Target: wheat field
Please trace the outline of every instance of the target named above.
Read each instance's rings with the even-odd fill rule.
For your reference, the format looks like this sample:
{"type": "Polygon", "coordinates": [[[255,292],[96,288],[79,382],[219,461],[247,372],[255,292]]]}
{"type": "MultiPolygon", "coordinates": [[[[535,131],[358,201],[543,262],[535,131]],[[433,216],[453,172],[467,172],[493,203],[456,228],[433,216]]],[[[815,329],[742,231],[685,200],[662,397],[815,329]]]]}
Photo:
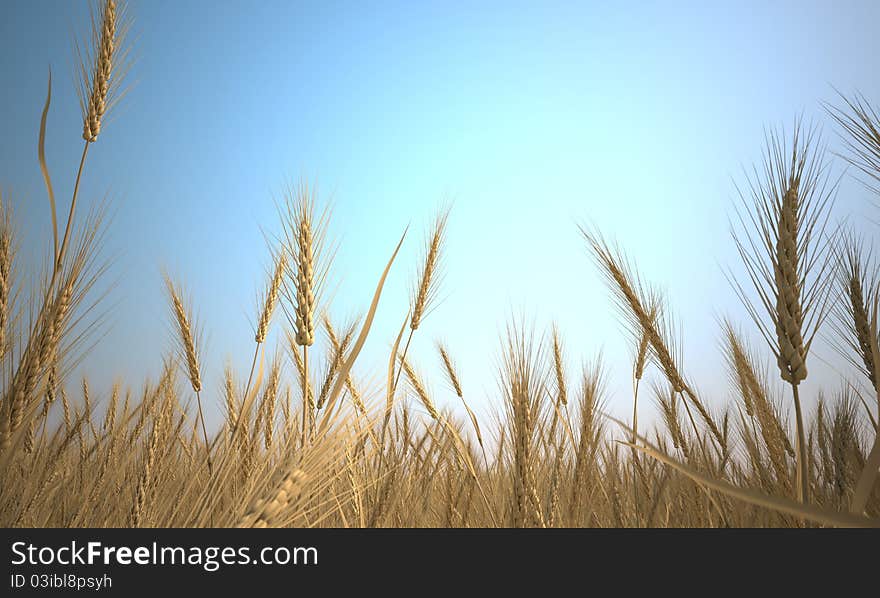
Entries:
{"type": "Polygon", "coordinates": [[[745,322],[721,321],[717,369],[726,372],[733,401],[718,407],[700,395],[678,350],[671,307],[657,285],[638,274],[638,258],[614,243],[611,231],[570,223],[604,278],[632,347],[631,418],[622,422],[606,413],[607,368],[596,358],[578,372],[567,371],[565,330],[538,331],[522,318],[511,318],[501,347],[493,419],[477,418],[456,369],[455,354],[440,340],[432,346],[456,405],[436,401],[409,351],[424,319],[434,317],[441,284],[454,284],[443,268],[451,209],[440,209],[427,231],[401,231],[401,238],[376,240],[396,246],[372,288],[363,293],[364,317],[344,323],[330,319],[327,283],[336,246],[327,231],[332,212],[313,187],[304,182],[289,187],[278,207],[282,233],[269,244],[273,263],[254,320],[255,337],[240,340],[252,361],[227,365],[222,396],[225,423],[215,430],[205,425],[202,326],[196,317],[198,289],[185,290],[184,281],[165,275],[167,307],[177,339],[159,378],[139,388],[119,382],[100,406],[86,381],[70,375],[89,347],[89,316],[100,303],[106,267],[100,248],[110,225],[104,204],[82,205],[77,190],[90,151],[100,151],[108,114],[125,92],[130,19],[121,0],[103,0],[96,9],[90,38],[81,54],[82,155],[72,198],[56,198],[44,154],[53,83],[50,77],[39,135],[39,160],[52,216],[52,251],[42,272],[22,273],[17,248],[37,240],[21,238],[8,195],[0,197],[0,525],[12,527],[880,527],[880,385],[878,262],[871,248],[875,239],[855,233],[834,209],[838,180],[829,176],[828,163],[845,160],[869,187],[880,181],[880,118],[867,98],[856,96],[825,107],[848,151],[842,157],[825,152],[816,128],[796,121],[793,127],[767,131],[762,162],[740,186],[731,242],[741,257],[748,276],[729,280],[751,317],[745,322]],[[420,268],[412,281],[409,308],[398,331],[372,327],[388,273],[396,267],[406,240],[424,232],[420,268]],[[856,374],[837,392],[808,397],[801,384],[810,376],[813,340],[826,334],[856,374]],[[390,340],[380,387],[362,384],[357,360],[368,337],[390,340]],[[639,413],[653,403],[661,421],[639,425],[639,413]],[[266,348],[272,328],[285,340],[283,352],[266,348]],[[755,334],[765,346],[748,342],[755,334]]]}

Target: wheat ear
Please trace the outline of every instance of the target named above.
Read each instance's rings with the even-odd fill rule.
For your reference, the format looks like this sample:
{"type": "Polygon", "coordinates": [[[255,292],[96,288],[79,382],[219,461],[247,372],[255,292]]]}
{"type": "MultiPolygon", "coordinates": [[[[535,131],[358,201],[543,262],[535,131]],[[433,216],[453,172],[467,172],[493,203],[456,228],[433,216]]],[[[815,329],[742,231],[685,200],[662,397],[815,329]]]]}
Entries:
{"type": "MultiPolygon", "coordinates": [[[[61,268],[71,230],[78,197],[79,186],[90,144],[96,141],[107,113],[118,98],[117,94],[124,69],[123,64],[127,51],[123,49],[128,26],[125,16],[125,4],[116,0],[106,0],[99,8],[97,14],[93,13],[91,43],[93,63],[89,71],[85,60],[80,55],[81,86],[79,90],[81,107],[83,115],[83,133],[84,145],[76,178],[64,235],[57,252],[51,287],[55,280],[55,275],[61,268]]],[[[53,197],[47,169],[41,153],[44,178],[51,197],[53,197]]],[[[41,144],[44,133],[44,124],[41,133],[41,144]]],[[[55,216],[53,198],[53,225],[55,216]]]]}
{"type": "MultiPolygon", "coordinates": [[[[314,194],[304,182],[295,190],[289,190],[286,197],[284,228],[288,252],[292,257],[294,267],[285,290],[292,306],[293,314],[288,313],[294,332],[294,343],[302,348],[301,384],[304,398],[312,397],[308,372],[308,348],[313,345],[315,338],[315,315],[322,285],[330,262],[323,257],[325,236],[329,210],[325,211],[316,219],[314,194]]],[[[314,424],[314,405],[304,400],[302,427],[303,442],[307,441],[314,424]]]]}
{"type": "MultiPolygon", "coordinates": [[[[323,320],[333,351],[342,358],[354,334],[354,325],[347,333],[341,343],[328,316],[325,315],[323,320]]],[[[362,401],[361,396],[354,382],[350,373],[346,375],[345,384],[355,406],[362,415],[366,415],[366,408],[362,401]]],[[[342,364],[340,360],[340,369],[342,364]]]]}
{"type": "Polygon", "coordinates": [[[210,454],[211,448],[208,438],[200,395],[202,387],[201,382],[200,364],[196,346],[196,335],[181,297],[181,293],[169,276],[165,274],[165,282],[168,295],[171,303],[174,319],[176,323],[179,341],[183,360],[186,365],[189,379],[192,389],[196,393],[198,413],[202,429],[209,470],[213,471],[212,459],[210,454]]]}
{"type": "Polygon", "coordinates": [[[440,421],[439,414],[429,396],[423,382],[407,360],[406,361],[401,355],[400,359],[401,365],[407,376],[413,389],[432,418],[436,421],[440,421]]]}
{"type": "Polygon", "coordinates": [[[3,200],[2,191],[0,191],[0,361],[5,356],[7,348],[7,342],[12,283],[13,245],[13,235],[10,212],[3,200]]]}
{"type": "Polygon", "coordinates": [[[844,299],[835,308],[833,321],[841,346],[837,349],[846,359],[865,374],[876,393],[878,388],[877,372],[873,357],[871,326],[869,311],[880,286],[878,282],[878,269],[874,262],[872,253],[865,250],[865,244],[863,239],[851,232],[842,239],[841,247],[836,250],[839,267],[839,282],[844,299]]]}
{"type": "MultiPolygon", "coordinates": [[[[431,310],[437,298],[442,278],[443,249],[445,244],[446,229],[450,208],[443,208],[437,215],[425,243],[425,254],[423,259],[420,263],[420,267],[411,299],[411,313],[409,321],[410,330],[401,356],[406,359],[414,333],[419,327],[422,321],[431,310]]],[[[389,395],[392,400],[397,387],[402,370],[398,370],[389,395]]],[[[392,367],[394,362],[392,357],[392,367]]]]}
{"type": "Polygon", "coordinates": [[[283,278],[286,271],[287,263],[286,255],[282,250],[278,255],[275,268],[266,293],[260,318],[258,324],[255,336],[255,341],[258,345],[264,342],[275,307],[276,306],[283,278]]]}
{"type": "Polygon", "coordinates": [[[300,496],[307,477],[301,469],[296,468],[289,471],[274,490],[271,495],[265,498],[256,498],[250,505],[247,511],[240,519],[235,527],[244,528],[263,528],[272,527],[280,518],[284,511],[297,501],[300,496]]]}
{"type": "Polygon", "coordinates": [[[734,231],[734,240],[769,321],[759,316],[759,308],[746,294],[741,286],[731,277],[735,289],[776,356],[780,377],[791,385],[797,427],[798,499],[804,503],[809,502],[809,467],[799,385],[807,376],[807,358],[812,341],[828,313],[831,275],[830,260],[833,254],[826,229],[837,183],[829,183],[822,151],[814,151],[815,131],[809,131],[804,139],[799,121],[795,126],[790,145],[785,136],[772,132],[767,134],[764,172],[750,180],[748,193],[740,190],[745,215],[738,213],[741,232],[734,231]]]}

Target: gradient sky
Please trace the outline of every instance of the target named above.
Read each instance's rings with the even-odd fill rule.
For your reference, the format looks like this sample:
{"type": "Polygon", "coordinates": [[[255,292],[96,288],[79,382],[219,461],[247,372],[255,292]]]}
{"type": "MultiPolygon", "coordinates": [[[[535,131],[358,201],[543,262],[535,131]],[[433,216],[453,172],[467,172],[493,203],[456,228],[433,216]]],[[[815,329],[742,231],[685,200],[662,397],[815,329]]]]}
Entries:
{"type": "MultiPolygon", "coordinates": [[[[624,246],[646,279],[662,285],[681,321],[685,368],[716,404],[728,398],[716,316],[726,314],[748,323],[722,272],[725,265],[742,274],[727,228],[743,167],[761,159],[764,126],[789,125],[798,113],[821,124],[831,149],[841,145],[820,104],[837,98],[834,88],[880,100],[880,83],[874,57],[880,55],[880,3],[872,1],[702,2],[213,2],[142,0],[129,4],[134,23],[132,87],[91,149],[81,190],[84,207],[109,192],[115,213],[106,248],[113,257],[110,329],[83,366],[99,388],[121,375],[135,388],[159,370],[162,354],[171,346],[161,267],[186,282],[206,333],[204,376],[208,403],[219,401],[225,357],[246,377],[252,346],[257,294],[269,265],[264,235],[280,231],[274,203],[286,182],[302,176],[318,182],[321,198],[333,200],[332,236],[338,241],[332,313],[338,321],[367,308],[381,270],[407,223],[413,228],[389,281],[357,375],[378,378],[402,318],[425,229],[444,198],[453,198],[443,300],[416,335],[411,353],[441,405],[455,405],[438,371],[434,339],[445,338],[459,364],[466,394],[483,414],[494,401],[499,334],[512,313],[525,314],[541,333],[554,320],[563,329],[572,369],[602,350],[610,371],[609,409],[620,416],[629,414],[629,348],[604,285],[588,257],[577,223],[592,222],[624,246]]],[[[37,136],[49,65],[54,73],[53,101],[48,123],[47,156],[62,209],[66,209],[81,148],[81,120],[74,84],[73,35],[85,33],[89,17],[84,1],[5,1],[0,8],[0,71],[3,75],[4,143],[0,144],[0,184],[11,200],[22,235],[22,260],[36,262],[51,249],[50,211],[37,164],[37,136]]],[[[846,177],[838,199],[837,214],[858,220],[871,212],[868,193],[846,177]]],[[[814,379],[836,390],[840,380],[816,365],[814,379]]]]}

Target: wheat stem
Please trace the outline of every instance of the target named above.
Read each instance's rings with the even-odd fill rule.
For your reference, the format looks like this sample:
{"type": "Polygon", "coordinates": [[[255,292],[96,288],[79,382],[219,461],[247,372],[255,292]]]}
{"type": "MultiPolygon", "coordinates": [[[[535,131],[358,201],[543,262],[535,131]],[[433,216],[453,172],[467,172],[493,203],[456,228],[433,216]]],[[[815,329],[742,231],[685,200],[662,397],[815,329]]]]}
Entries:
{"type": "Polygon", "coordinates": [[[791,385],[795,409],[797,433],[798,493],[798,501],[807,505],[810,501],[810,493],[809,466],[807,452],[807,448],[800,397],[797,384],[791,385]]]}

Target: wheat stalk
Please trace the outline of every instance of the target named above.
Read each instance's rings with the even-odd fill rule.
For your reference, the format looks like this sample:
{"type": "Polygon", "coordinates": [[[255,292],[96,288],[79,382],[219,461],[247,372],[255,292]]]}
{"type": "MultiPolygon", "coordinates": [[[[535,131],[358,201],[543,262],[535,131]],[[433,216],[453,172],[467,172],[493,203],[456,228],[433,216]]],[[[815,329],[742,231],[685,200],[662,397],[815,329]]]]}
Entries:
{"type": "Polygon", "coordinates": [[[117,13],[115,0],[107,0],[99,17],[101,24],[101,32],[91,82],[90,91],[83,127],[83,139],[89,142],[95,142],[100,131],[102,119],[106,110],[106,105],[113,68],[113,57],[116,46],[117,13]]]}
{"type": "Polygon", "coordinates": [[[443,255],[442,251],[446,236],[446,228],[450,210],[447,208],[440,211],[437,215],[426,243],[425,257],[422,261],[412,299],[412,312],[410,320],[410,330],[417,330],[422,320],[430,311],[437,297],[442,276],[441,268],[443,255]]]}
{"type": "Polygon", "coordinates": [[[484,459],[486,459],[485,447],[480,426],[476,415],[465,400],[464,397],[459,377],[447,347],[443,342],[437,341],[437,347],[446,375],[453,389],[463,404],[474,429],[479,445],[483,451],[484,459]]]}
{"type": "MultiPolygon", "coordinates": [[[[251,386],[253,382],[261,346],[264,342],[280,293],[283,289],[284,276],[287,272],[287,248],[281,247],[275,260],[275,268],[268,284],[262,303],[263,305],[255,334],[255,349],[249,374],[244,390],[241,409],[250,408],[251,386]]],[[[235,435],[238,428],[238,421],[244,416],[240,413],[230,427],[230,434],[235,435]]]]}
{"type": "Polygon", "coordinates": [[[166,289],[170,300],[174,318],[177,327],[178,337],[181,346],[183,359],[193,391],[198,393],[202,390],[201,381],[200,366],[196,346],[196,334],[191,324],[191,319],[188,315],[179,290],[169,276],[166,273],[165,278],[166,289]]]}
{"type": "Polygon", "coordinates": [[[29,410],[35,390],[47,369],[50,376],[48,382],[54,390],[55,356],[73,299],[73,289],[81,270],[72,267],[66,276],[66,282],[52,302],[37,315],[38,324],[34,336],[29,339],[28,346],[12,381],[11,396],[8,402],[9,416],[4,415],[0,428],[0,454],[10,447],[11,437],[22,423],[24,414],[29,410]]]}
{"type": "Polygon", "coordinates": [[[566,385],[564,371],[564,362],[562,344],[558,327],[554,325],[551,332],[554,372],[556,381],[557,393],[557,400],[561,406],[567,405],[567,398],[566,385]]]}
{"type": "Polygon", "coordinates": [[[211,448],[204,419],[201,397],[201,375],[200,364],[197,352],[197,335],[192,323],[192,319],[188,314],[181,297],[181,292],[166,272],[164,279],[178,333],[177,337],[181,351],[183,361],[186,365],[188,376],[192,389],[196,394],[199,420],[201,424],[207,457],[209,471],[213,470],[211,455],[211,448]]]}
{"type": "Polygon", "coordinates": [[[401,365],[407,376],[411,384],[413,389],[432,418],[436,421],[440,420],[439,414],[429,396],[422,380],[414,370],[408,361],[401,356],[400,361],[401,365]]]}
{"type": "Polygon", "coordinates": [[[843,238],[835,249],[839,272],[838,276],[840,291],[844,299],[834,307],[832,323],[838,336],[836,346],[843,357],[855,367],[863,372],[876,393],[879,387],[872,349],[874,342],[871,333],[870,307],[878,293],[880,286],[880,278],[871,252],[865,249],[866,242],[850,230],[843,238]]]}
{"type": "Polygon", "coordinates": [[[726,343],[724,349],[732,375],[746,406],[747,414],[757,418],[765,445],[777,478],[786,488],[790,488],[789,472],[785,453],[795,456],[792,448],[783,428],[767,395],[764,384],[760,380],[753,364],[754,360],[750,353],[731,323],[725,319],[723,324],[726,343]]]}
{"type": "Polygon", "coordinates": [[[11,306],[11,302],[13,266],[13,233],[11,221],[11,211],[3,200],[2,191],[0,191],[0,361],[6,355],[8,340],[9,313],[11,306]]]}
{"type": "Polygon", "coordinates": [[[142,474],[139,479],[131,512],[131,517],[132,527],[140,527],[142,522],[144,507],[148,500],[148,496],[153,479],[153,474],[155,466],[155,459],[160,437],[160,433],[161,418],[154,421],[147,446],[147,451],[144,463],[144,468],[142,474]]]}
{"type": "MultiPolygon", "coordinates": [[[[624,254],[618,248],[612,248],[598,232],[581,227],[581,231],[588,243],[594,259],[611,286],[619,310],[632,336],[641,342],[642,335],[647,338],[654,358],[675,392],[681,394],[689,400],[710,430],[717,447],[723,443],[723,436],[717,425],[695,392],[687,383],[678,366],[669,340],[672,336],[672,321],[665,315],[660,295],[652,289],[644,287],[638,277],[634,275],[624,254]]],[[[696,425],[691,416],[687,400],[685,406],[696,433],[696,425]]]]}
{"type": "MultiPolygon", "coordinates": [[[[344,343],[340,341],[328,316],[325,314],[323,321],[333,350],[336,355],[343,356],[354,335],[355,326],[353,324],[343,338],[344,343]]],[[[352,378],[350,373],[345,376],[345,384],[355,406],[361,414],[365,416],[367,412],[362,400],[359,392],[352,378]]],[[[343,365],[341,362],[339,368],[343,365]]],[[[338,368],[335,373],[338,374],[338,368]]]]}
{"type": "MultiPolygon", "coordinates": [[[[409,333],[402,354],[404,360],[407,356],[414,332],[418,329],[422,321],[432,309],[437,299],[442,278],[443,249],[445,244],[446,230],[450,208],[444,208],[439,211],[436,216],[425,242],[425,252],[415,281],[416,283],[412,293],[409,323],[409,333]]],[[[402,370],[398,370],[389,394],[389,406],[393,399],[393,395],[396,390],[402,370]]],[[[393,375],[394,356],[396,352],[396,347],[391,360],[393,375]]]]}
{"type": "Polygon", "coordinates": [[[328,367],[318,397],[316,405],[316,409],[320,410],[323,409],[333,383],[343,364],[346,351],[353,337],[354,331],[353,327],[349,329],[341,342],[336,337],[335,332],[330,324],[329,319],[325,315],[324,322],[327,331],[330,344],[328,359],[328,367]]]}
{"type": "Polygon", "coordinates": [[[797,428],[798,497],[804,503],[809,501],[809,475],[805,429],[798,386],[807,376],[807,357],[813,340],[828,312],[831,250],[825,228],[837,183],[829,184],[822,151],[812,149],[818,142],[815,130],[809,130],[804,138],[798,121],[791,140],[787,140],[784,133],[771,132],[767,134],[763,174],[748,178],[748,192],[739,189],[744,210],[738,212],[740,228],[733,231],[734,240],[759,299],[757,305],[731,275],[731,282],[776,357],[781,378],[791,385],[797,428]],[[759,304],[768,318],[761,317],[759,304]]]}
{"type": "Polygon", "coordinates": [[[463,395],[462,388],[457,374],[455,368],[449,355],[447,347],[441,342],[438,342],[437,347],[448,378],[457,396],[461,398],[463,395]]]}
{"type": "Polygon", "coordinates": [[[628,325],[635,332],[634,336],[640,340],[643,334],[647,339],[661,368],[676,392],[681,393],[690,389],[678,369],[667,342],[661,335],[656,316],[652,317],[652,306],[659,305],[659,299],[654,291],[642,287],[640,281],[630,273],[627,261],[619,250],[612,249],[598,233],[581,227],[581,231],[588,243],[593,256],[603,273],[608,279],[615,294],[615,298],[628,325]]]}
{"type": "Polygon", "coordinates": [[[259,408],[264,426],[264,446],[267,451],[271,448],[274,428],[276,407],[276,401],[280,383],[281,371],[281,361],[280,356],[277,352],[273,360],[263,399],[259,408]]]}
{"type": "Polygon", "coordinates": [[[235,386],[235,376],[232,364],[228,362],[224,368],[224,394],[228,431],[230,438],[235,428],[236,424],[238,407],[237,394],[235,386]]]}
{"type": "Polygon", "coordinates": [[[124,46],[129,23],[125,17],[126,6],[117,0],[104,0],[92,14],[92,28],[89,52],[92,63],[90,69],[85,66],[90,57],[80,54],[80,73],[81,77],[80,102],[83,115],[83,139],[88,143],[94,143],[101,131],[101,127],[107,113],[117,99],[127,51],[124,46]]]}
{"type": "Polygon", "coordinates": [[[504,348],[501,378],[501,389],[509,408],[514,455],[514,472],[515,526],[528,527],[535,521],[542,527],[546,526],[541,510],[535,483],[532,448],[536,427],[541,415],[541,399],[544,383],[544,373],[539,365],[543,358],[539,350],[534,348],[532,334],[527,333],[524,327],[515,323],[508,324],[506,343],[504,348]]]}
{"type": "MultiPolygon", "coordinates": [[[[294,263],[293,271],[288,278],[289,284],[284,288],[292,308],[292,314],[287,311],[294,333],[295,344],[302,347],[301,384],[304,398],[311,400],[312,394],[308,372],[308,349],[315,341],[315,313],[332,254],[329,260],[324,254],[325,237],[329,213],[328,209],[316,218],[315,209],[315,195],[306,183],[301,182],[295,190],[288,190],[285,200],[286,217],[284,227],[287,249],[294,263]]],[[[303,443],[307,440],[314,425],[315,405],[305,400],[303,408],[302,433],[303,443]]]]}
{"type": "Polygon", "coordinates": [[[106,432],[113,432],[115,425],[118,406],[118,401],[120,390],[118,382],[114,384],[111,390],[110,402],[109,402],[105,413],[105,417],[102,426],[102,430],[106,432]]]}
{"type": "Polygon", "coordinates": [[[264,342],[277,301],[287,266],[287,260],[285,252],[280,251],[276,260],[276,266],[266,292],[262,310],[255,335],[255,342],[260,345],[264,342]]]}
{"type": "Polygon", "coordinates": [[[288,341],[289,351],[292,357],[301,383],[300,387],[303,394],[303,401],[304,409],[308,409],[312,410],[316,408],[316,403],[313,390],[311,385],[308,381],[309,375],[306,369],[306,364],[303,358],[304,352],[296,342],[295,335],[288,332],[288,341]],[[306,379],[305,383],[301,382],[306,379]]]}
{"type": "Polygon", "coordinates": [[[55,265],[49,288],[53,286],[57,272],[61,269],[72,227],[82,173],[90,144],[96,141],[107,113],[117,100],[119,88],[126,67],[124,63],[128,50],[124,47],[129,23],[125,16],[125,3],[117,0],[106,0],[97,10],[92,12],[92,30],[90,48],[92,66],[90,71],[85,64],[90,60],[80,52],[80,67],[81,85],[79,89],[79,97],[83,118],[83,133],[84,145],[77,173],[65,231],[58,247],[54,195],[42,148],[45,135],[45,121],[51,95],[51,77],[50,89],[43,115],[40,138],[40,159],[45,181],[52,205],[53,230],[56,241],[55,265]]]}

